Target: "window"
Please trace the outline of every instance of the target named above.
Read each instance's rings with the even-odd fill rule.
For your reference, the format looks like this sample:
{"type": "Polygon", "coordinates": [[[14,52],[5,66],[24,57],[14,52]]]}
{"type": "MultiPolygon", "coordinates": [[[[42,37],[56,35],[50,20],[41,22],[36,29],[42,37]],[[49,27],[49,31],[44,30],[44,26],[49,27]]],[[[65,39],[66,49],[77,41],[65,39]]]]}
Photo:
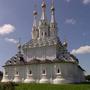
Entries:
{"type": "Polygon", "coordinates": [[[9,61],[9,64],[11,64],[11,61],[9,61]]]}
{"type": "Polygon", "coordinates": [[[45,31],[45,36],[47,36],[47,33],[45,31]]]}
{"type": "Polygon", "coordinates": [[[42,73],[43,74],[45,74],[46,73],[44,69],[42,73]]]}
{"type": "Polygon", "coordinates": [[[58,68],[57,73],[60,73],[60,70],[58,68]]]}
{"type": "Polygon", "coordinates": [[[50,32],[48,28],[48,36],[50,36],[50,32]]]}
{"type": "Polygon", "coordinates": [[[14,59],[14,64],[16,64],[16,61],[14,59]]]}
{"type": "Polygon", "coordinates": [[[29,74],[32,74],[32,71],[30,69],[29,74]]]}
{"type": "Polygon", "coordinates": [[[43,37],[43,33],[42,31],[42,35],[43,37]]]}
{"type": "Polygon", "coordinates": [[[17,76],[19,73],[20,72],[16,72],[17,76]]]}

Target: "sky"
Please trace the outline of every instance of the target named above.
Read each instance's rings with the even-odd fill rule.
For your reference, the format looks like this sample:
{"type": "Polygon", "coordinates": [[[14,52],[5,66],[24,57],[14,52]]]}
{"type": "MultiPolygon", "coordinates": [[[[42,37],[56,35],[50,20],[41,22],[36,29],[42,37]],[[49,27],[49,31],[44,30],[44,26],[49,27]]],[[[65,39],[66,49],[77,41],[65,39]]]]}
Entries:
{"type": "MultiPolygon", "coordinates": [[[[79,60],[80,64],[84,69],[86,74],[90,74],[90,0],[55,0],[55,8],[56,21],[58,25],[58,35],[63,43],[66,39],[68,43],[68,51],[75,55],[79,60]]],[[[31,39],[31,33],[33,21],[33,13],[34,5],[35,1],[37,3],[38,19],[39,20],[41,16],[41,4],[42,0],[0,0],[0,70],[2,70],[2,67],[6,61],[17,53],[17,44],[16,44],[20,38],[22,44],[23,44],[31,39]]],[[[47,4],[47,17],[49,21],[50,19],[50,10],[51,0],[46,0],[47,4]]]]}

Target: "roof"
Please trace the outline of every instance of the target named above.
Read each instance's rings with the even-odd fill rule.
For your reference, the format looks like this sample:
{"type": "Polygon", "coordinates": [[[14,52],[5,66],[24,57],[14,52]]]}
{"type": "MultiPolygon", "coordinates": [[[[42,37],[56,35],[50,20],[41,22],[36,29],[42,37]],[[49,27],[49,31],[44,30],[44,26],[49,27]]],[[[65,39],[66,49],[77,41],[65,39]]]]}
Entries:
{"type": "Polygon", "coordinates": [[[79,60],[72,54],[69,55],[73,58],[73,59],[77,61],[78,64],[79,62],[79,60]]]}
{"type": "Polygon", "coordinates": [[[43,39],[37,40],[31,40],[23,45],[22,48],[23,49],[25,49],[29,47],[30,48],[40,47],[44,46],[48,46],[57,45],[58,44],[62,46],[62,44],[60,40],[59,41],[59,37],[55,38],[46,38],[42,40],[43,39]]]}
{"type": "Polygon", "coordinates": [[[17,54],[9,59],[5,64],[5,66],[10,65],[11,65],[24,64],[26,63],[25,58],[24,60],[23,54],[17,53],[19,54],[17,54]]]}
{"type": "Polygon", "coordinates": [[[86,71],[79,65],[78,66],[82,71],[86,71]]]}

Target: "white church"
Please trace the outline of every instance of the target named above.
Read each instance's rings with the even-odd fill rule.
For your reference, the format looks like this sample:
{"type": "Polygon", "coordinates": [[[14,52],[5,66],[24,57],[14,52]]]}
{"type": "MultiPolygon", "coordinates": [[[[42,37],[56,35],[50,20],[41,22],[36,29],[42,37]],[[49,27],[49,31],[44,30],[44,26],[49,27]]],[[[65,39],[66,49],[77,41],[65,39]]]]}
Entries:
{"type": "Polygon", "coordinates": [[[23,45],[19,44],[18,45],[18,51],[16,55],[12,57],[7,61],[3,67],[4,69],[3,74],[3,78],[1,82],[7,82],[24,83],[45,83],[58,84],[73,83],[77,83],[84,82],[85,80],[84,75],[84,71],[79,64],[79,62],[77,58],[73,55],[68,52],[67,47],[67,42],[62,43],[59,38],[57,34],[57,25],[55,17],[55,11],[54,0],[52,0],[51,7],[51,19],[49,22],[46,15],[46,2],[47,1],[43,0],[41,5],[42,9],[42,14],[40,19],[38,23],[37,18],[37,10],[35,9],[33,13],[34,17],[32,29],[32,39],[23,45]]]}

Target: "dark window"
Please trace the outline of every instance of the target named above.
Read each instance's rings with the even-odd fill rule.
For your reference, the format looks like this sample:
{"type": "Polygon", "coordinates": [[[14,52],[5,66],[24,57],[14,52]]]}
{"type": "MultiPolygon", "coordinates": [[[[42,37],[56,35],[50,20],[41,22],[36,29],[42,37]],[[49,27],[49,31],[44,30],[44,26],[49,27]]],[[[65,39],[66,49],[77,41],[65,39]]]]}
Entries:
{"type": "Polygon", "coordinates": [[[60,70],[58,68],[57,73],[60,73],[60,70]]]}
{"type": "Polygon", "coordinates": [[[32,71],[30,69],[29,74],[32,74],[32,71]]]}
{"type": "Polygon", "coordinates": [[[45,70],[44,69],[42,73],[45,74],[45,70]]]}
{"type": "Polygon", "coordinates": [[[9,63],[11,64],[11,60],[9,63]]]}
{"type": "Polygon", "coordinates": [[[43,37],[43,33],[42,31],[42,35],[43,37]]]}
{"type": "Polygon", "coordinates": [[[17,75],[20,73],[16,72],[17,75]]]}
{"type": "Polygon", "coordinates": [[[50,36],[50,32],[48,28],[48,36],[50,36]]]}
{"type": "Polygon", "coordinates": [[[16,63],[16,61],[13,62],[16,63]]]}
{"type": "Polygon", "coordinates": [[[45,36],[47,36],[47,33],[45,31],[45,36]]]}

